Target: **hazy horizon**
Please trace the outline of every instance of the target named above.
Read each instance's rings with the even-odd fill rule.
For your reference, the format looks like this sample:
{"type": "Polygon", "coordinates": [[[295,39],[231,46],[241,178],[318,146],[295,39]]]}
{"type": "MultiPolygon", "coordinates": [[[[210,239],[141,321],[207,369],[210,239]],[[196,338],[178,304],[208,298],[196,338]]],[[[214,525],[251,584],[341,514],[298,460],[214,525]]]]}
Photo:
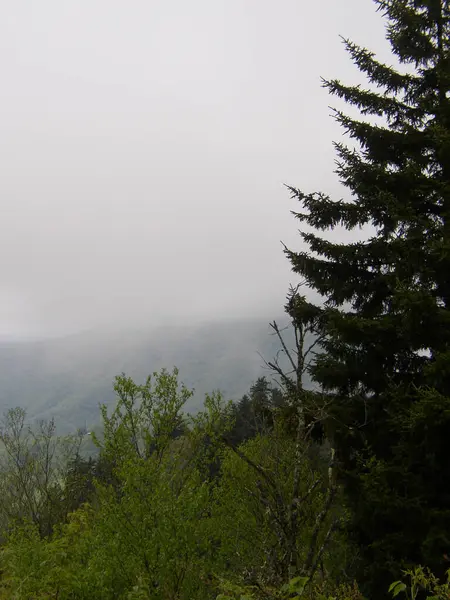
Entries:
{"type": "Polygon", "coordinates": [[[234,327],[239,324],[251,325],[256,323],[267,326],[268,333],[270,333],[270,325],[274,320],[278,323],[287,323],[288,318],[281,305],[276,312],[272,312],[265,315],[230,315],[220,318],[202,316],[186,318],[179,317],[172,320],[170,317],[162,318],[155,322],[143,319],[131,320],[123,322],[118,321],[88,326],[72,331],[45,331],[35,334],[28,332],[9,334],[0,334],[0,344],[31,343],[47,342],[52,340],[61,341],[80,338],[85,340],[92,336],[93,339],[99,339],[103,336],[116,335],[127,335],[132,337],[137,334],[146,336],[165,331],[177,332],[202,329],[206,329],[210,327],[225,326],[229,324],[234,327]]]}
{"type": "Polygon", "coordinates": [[[0,339],[58,336],[98,327],[131,326],[242,317],[280,315],[289,283],[295,281],[279,240],[298,248],[297,224],[289,212],[296,208],[282,184],[294,185],[308,191],[321,190],[340,197],[344,194],[333,174],[335,156],[332,142],[342,136],[327,107],[333,102],[321,87],[320,76],[358,83],[362,79],[344,51],[339,35],[345,35],[379,53],[382,60],[391,61],[383,23],[371,0],[326,1],[306,5],[296,0],[240,0],[144,1],[94,0],[76,2],[4,2],[0,31],[0,67],[3,74],[0,149],[1,166],[0,339]]]}

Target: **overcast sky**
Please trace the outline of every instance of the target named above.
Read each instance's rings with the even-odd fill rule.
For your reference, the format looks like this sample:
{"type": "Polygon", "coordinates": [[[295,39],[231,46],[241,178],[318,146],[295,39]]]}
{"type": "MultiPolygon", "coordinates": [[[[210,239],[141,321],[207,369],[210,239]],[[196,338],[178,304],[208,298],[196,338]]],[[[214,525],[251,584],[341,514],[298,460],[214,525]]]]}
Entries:
{"type": "Polygon", "coordinates": [[[282,184],[288,183],[310,191],[318,189],[339,195],[343,193],[333,173],[333,141],[341,133],[329,115],[330,99],[320,85],[320,76],[360,81],[339,40],[340,33],[377,51],[389,60],[383,24],[371,0],[139,0],[0,0],[0,203],[0,335],[60,333],[116,322],[208,318],[255,315],[276,316],[281,312],[288,283],[296,281],[281,250],[280,240],[298,246],[297,225],[288,211],[295,208],[282,184]]]}

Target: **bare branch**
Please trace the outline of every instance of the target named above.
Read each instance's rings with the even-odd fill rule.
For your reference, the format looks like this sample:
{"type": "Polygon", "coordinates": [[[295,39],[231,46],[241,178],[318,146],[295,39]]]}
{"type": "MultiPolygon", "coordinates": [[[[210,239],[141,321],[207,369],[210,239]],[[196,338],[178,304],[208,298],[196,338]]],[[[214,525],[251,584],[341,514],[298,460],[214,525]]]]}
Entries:
{"type": "Polygon", "coordinates": [[[291,364],[294,370],[295,372],[297,368],[295,363],[286,345],[283,337],[280,330],[275,320],[274,322],[270,324],[270,326],[275,332],[279,339],[283,349],[291,364]]]}
{"type": "Polygon", "coordinates": [[[249,458],[241,451],[237,448],[232,445],[226,438],[222,437],[222,439],[227,446],[238,456],[245,462],[250,466],[269,484],[272,489],[277,489],[276,483],[272,479],[266,472],[262,467],[254,462],[249,458]]]}
{"type": "Polygon", "coordinates": [[[336,527],[339,521],[335,519],[329,528],[322,544],[318,552],[317,553],[309,574],[310,581],[312,581],[319,565],[325,550],[331,538],[331,536],[336,527]]]}
{"type": "Polygon", "coordinates": [[[325,337],[325,335],[323,335],[315,338],[315,341],[304,351],[304,355],[303,355],[305,359],[313,350],[313,349],[323,341],[325,337]]]}
{"type": "Polygon", "coordinates": [[[314,556],[316,549],[318,538],[322,525],[326,518],[330,509],[335,496],[336,491],[334,487],[328,489],[327,499],[324,507],[317,517],[316,521],[311,538],[310,546],[303,570],[306,572],[310,572],[314,561],[314,556]]]}
{"type": "Polygon", "coordinates": [[[318,477],[312,484],[305,494],[300,498],[293,498],[293,504],[299,506],[304,503],[309,496],[310,496],[320,483],[322,483],[322,479],[318,477]]]}

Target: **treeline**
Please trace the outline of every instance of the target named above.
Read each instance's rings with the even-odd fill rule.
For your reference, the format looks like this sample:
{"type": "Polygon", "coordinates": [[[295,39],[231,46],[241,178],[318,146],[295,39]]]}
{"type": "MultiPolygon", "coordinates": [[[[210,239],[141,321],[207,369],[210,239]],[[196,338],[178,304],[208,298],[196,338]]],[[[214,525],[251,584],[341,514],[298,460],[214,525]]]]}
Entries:
{"type": "Polygon", "coordinates": [[[323,194],[289,188],[302,207],[294,214],[302,226],[303,251],[284,250],[302,284],[317,292],[323,301],[313,304],[301,292],[301,285],[290,290],[285,308],[293,330],[294,348],[287,343],[276,322],[271,325],[281,353],[266,364],[278,387],[261,378],[238,404],[226,404],[217,393],[206,398],[204,409],[194,417],[182,413],[191,392],[178,383],[177,371],[156,373],[142,386],[123,375],[116,379],[117,404],[112,413],[102,408],[103,430],[95,439],[100,454],[94,460],[80,457],[80,436],[57,439],[52,422],[28,433],[23,411],[10,411],[3,429],[0,582],[3,598],[114,599],[231,599],[262,598],[379,599],[405,592],[410,600],[426,595],[441,600],[450,597],[449,583],[445,583],[450,553],[450,464],[448,446],[450,427],[450,6],[448,0],[374,0],[387,20],[387,36],[399,68],[379,62],[371,52],[349,40],[343,40],[351,59],[368,80],[366,86],[348,86],[335,79],[323,82],[333,96],[360,111],[359,119],[336,109],[335,116],[350,139],[350,145],[337,143],[337,174],[349,195],[336,201],[323,194]],[[340,244],[326,235],[338,227],[351,230],[368,227],[366,240],[340,244]],[[306,373],[314,384],[310,391],[302,387],[306,373]]]}
{"type": "Polygon", "coordinates": [[[100,451],[96,458],[80,456],[79,449],[84,433],[59,439],[52,423],[42,423],[33,429],[25,426],[25,412],[19,409],[8,412],[0,434],[4,447],[1,466],[2,498],[1,509],[2,535],[0,590],[6,598],[213,598],[236,586],[260,586],[268,595],[299,573],[326,586],[331,572],[334,582],[350,585],[341,568],[341,553],[329,534],[342,511],[334,501],[337,494],[328,477],[327,450],[307,440],[307,430],[292,431],[291,399],[261,377],[238,403],[225,403],[217,393],[206,398],[204,410],[192,417],[183,413],[183,406],[192,393],[179,383],[177,371],[154,373],[143,386],[122,375],[116,379],[117,404],[111,414],[102,406],[103,432],[96,440],[100,451]]]}

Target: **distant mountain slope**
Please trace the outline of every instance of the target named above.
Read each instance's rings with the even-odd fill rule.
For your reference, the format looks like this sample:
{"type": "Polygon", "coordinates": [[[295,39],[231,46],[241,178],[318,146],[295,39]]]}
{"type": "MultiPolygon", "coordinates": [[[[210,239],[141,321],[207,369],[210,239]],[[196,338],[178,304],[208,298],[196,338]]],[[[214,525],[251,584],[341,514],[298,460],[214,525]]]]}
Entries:
{"type": "Polygon", "coordinates": [[[0,412],[15,406],[24,406],[32,419],[55,417],[60,432],[68,431],[80,426],[97,424],[99,415],[98,404],[114,402],[113,381],[115,376],[123,372],[141,382],[152,372],[161,368],[177,366],[180,371],[180,378],[189,388],[195,388],[195,394],[187,408],[194,411],[202,405],[205,393],[217,389],[223,391],[226,397],[236,399],[242,396],[257,377],[264,373],[262,357],[272,359],[279,348],[276,338],[270,334],[269,320],[255,319],[218,322],[194,326],[160,328],[153,330],[129,330],[102,332],[95,331],[74,335],[65,338],[30,342],[0,343],[0,412]]]}

